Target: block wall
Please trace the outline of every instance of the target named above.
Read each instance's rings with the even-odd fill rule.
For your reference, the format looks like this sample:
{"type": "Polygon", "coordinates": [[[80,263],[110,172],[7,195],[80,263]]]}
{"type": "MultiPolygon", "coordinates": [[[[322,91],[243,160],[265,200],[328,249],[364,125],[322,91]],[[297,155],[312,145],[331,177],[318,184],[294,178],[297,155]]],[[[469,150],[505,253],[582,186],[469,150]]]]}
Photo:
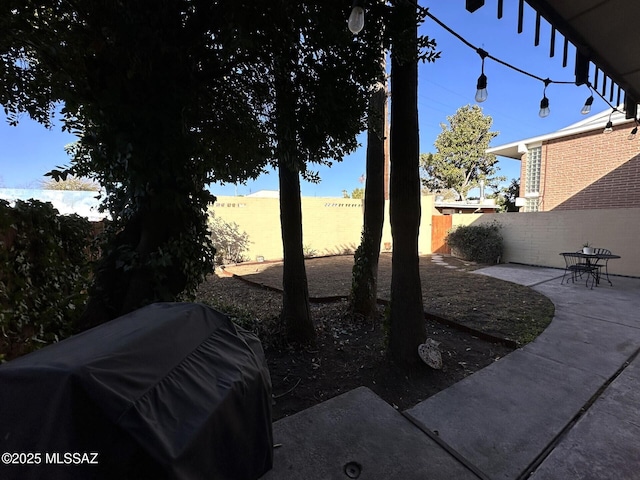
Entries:
{"type": "MultiPolygon", "coordinates": [[[[501,232],[505,240],[505,252],[502,261],[562,268],[564,264],[559,252],[579,250],[587,240],[592,246],[607,248],[622,256],[622,260],[611,260],[610,271],[615,274],[640,277],[640,250],[637,246],[640,235],[640,207],[619,209],[559,210],[531,213],[477,214],[456,214],[452,216],[452,226],[498,222],[502,227],[501,232]]],[[[330,198],[305,198],[303,200],[303,225],[304,245],[316,251],[318,255],[337,254],[355,250],[359,244],[362,225],[363,205],[361,200],[330,198]]],[[[269,260],[282,260],[282,250],[278,199],[235,197],[219,197],[213,209],[216,215],[228,222],[234,222],[249,235],[251,243],[248,256],[255,261],[259,257],[269,260]]],[[[418,241],[420,254],[431,254],[431,216],[437,212],[433,207],[433,197],[423,197],[421,230],[418,241]]],[[[387,204],[381,251],[389,251],[392,243],[387,204]]]]}
{"type": "MultiPolygon", "coordinates": [[[[363,200],[353,199],[310,197],[302,197],[303,243],[306,249],[315,251],[316,255],[328,255],[354,252],[360,243],[364,211],[363,200]]],[[[283,257],[282,248],[279,203],[278,198],[229,197],[219,196],[211,210],[213,214],[227,222],[235,222],[241,231],[247,232],[251,243],[247,255],[252,262],[261,258],[268,260],[277,260],[283,257]]],[[[426,254],[431,253],[431,215],[439,213],[434,209],[434,196],[424,196],[422,200],[422,220],[419,238],[419,253],[426,254]]],[[[380,251],[392,251],[392,240],[389,219],[389,202],[385,201],[385,221],[380,251]]]]}
{"type": "Polygon", "coordinates": [[[316,251],[318,255],[326,255],[348,253],[353,253],[360,243],[363,220],[363,211],[364,207],[363,200],[335,198],[322,198],[302,197],[303,226],[303,244],[316,251]]]}
{"type": "MultiPolygon", "coordinates": [[[[352,252],[359,246],[363,217],[363,201],[354,199],[302,197],[303,243],[306,250],[314,251],[316,255],[328,255],[352,252]]],[[[259,259],[274,260],[283,258],[279,204],[279,198],[226,197],[219,196],[212,209],[214,214],[227,222],[235,222],[241,231],[245,231],[249,235],[250,245],[247,255],[253,262],[259,259]]]]}
{"type": "Polygon", "coordinates": [[[475,215],[473,220],[470,216],[454,215],[454,224],[476,224],[489,223],[495,220],[502,226],[501,233],[505,241],[504,262],[510,262],[564,268],[564,261],[561,252],[580,250],[584,242],[588,242],[594,247],[608,248],[614,253],[622,256],[621,260],[610,260],[609,265],[610,273],[632,276],[640,276],[640,250],[637,246],[640,235],[640,208],[620,209],[562,210],[532,213],[507,213],[496,215],[475,215]]]}
{"type": "Polygon", "coordinates": [[[279,259],[283,258],[280,225],[279,200],[271,198],[232,197],[218,196],[211,210],[214,215],[229,223],[237,223],[239,230],[248,233],[250,243],[247,255],[251,261],[256,261],[260,257],[267,259],[279,259]]]}

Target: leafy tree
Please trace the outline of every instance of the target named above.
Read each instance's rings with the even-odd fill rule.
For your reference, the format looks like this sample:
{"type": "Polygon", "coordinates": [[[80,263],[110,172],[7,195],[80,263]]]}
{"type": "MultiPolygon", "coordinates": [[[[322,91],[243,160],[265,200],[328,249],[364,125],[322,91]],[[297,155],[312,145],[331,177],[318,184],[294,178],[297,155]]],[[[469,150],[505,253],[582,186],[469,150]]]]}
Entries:
{"type": "Polygon", "coordinates": [[[520,196],[520,183],[519,179],[514,178],[508,186],[502,188],[497,196],[497,203],[501,208],[501,212],[518,212],[520,208],[516,206],[516,198],[520,196]]]}
{"type": "Polygon", "coordinates": [[[206,208],[213,198],[204,186],[213,181],[231,182],[257,176],[272,153],[272,141],[265,132],[263,115],[269,92],[234,23],[234,15],[246,15],[248,6],[232,1],[213,2],[182,0],[123,2],[84,0],[5,0],[0,7],[0,101],[13,125],[23,112],[49,126],[54,104],[64,102],[64,128],[80,136],[71,166],[51,172],[54,179],[64,179],[67,175],[90,176],[106,189],[105,207],[113,218],[94,277],[90,301],[79,325],[82,329],[108,320],[152,301],[174,300],[183,292],[191,292],[213,267],[213,248],[206,226],[206,208]]]}
{"type": "Polygon", "coordinates": [[[300,228],[299,207],[299,177],[314,178],[306,163],[339,159],[356,147],[356,134],[363,129],[368,86],[374,77],[366,67],[367,38],[353,40],[344,27],[347,6],[340,2],[272,2],[180,0],[127,2],[39,0],[8,0],[0,5],[0,59],[4,75],[0,79],[0,100],[14,125],[22,112],[49,126],[54,102],[64,102],[64,127],[80,136],[71,166],[50,172],[56,180],[70,175],[91,176],[106,188],[105,206],[114,218],[95,276],[91,299],[81,326],[95,325],[152,301],[176,299],[182,292],[190,292],[213,266],[213,247],[206,228],[206,207],[213,199],[204,186],[213,181],[233,183],[257,176],[267,162],[280,167],[283,228],[286,264],[283,315],[292,339],[311,335],[302,251],[301,235],[290,233],[300,228]]]}
{"type": "MultiPolygon", "coordinates": [[[[392,49],[392,84],[396,87],[392,95],[392,126],[391,137],[399,143],[407,142],[406,147],[399,146],[391,152],[392,182],[412,181],[412,164],[418,162],[418,155],[412,155],[412,147],[417,146],[418,138],[417,113],[417,60],[433,61],[440,55],[435,50],[435,42],[425,36],[417,37],[417,25],[423,21],[424,10],[414,4],[400,0],[393,3],[392,14],[383,25],[376,26],[385,33],[378,63],[385,74],[384,51],[392,49]]],[[[380,246],[384,216],[384,182],[385,150],[384,142],[386,113],[385,108],[387,93],[385,83],[376,85],[369,107],[369,127],[367,139],[367,172],[366,179],[364,224],[361,243],[355,254],[351,288],[350,307],[353,313],[372,319],[377,313],[377,276],[380,246]]],[[[390,356],[402,363],[412,363],[416,357],[415,338],[401,339],[405,332],[413,334],[423,329],[422,303],[419,277],[415,277],[418,259],[416,242],[415,255],[410,254],[415,223],[419,226],[419,213],[420,191],[410,189],[406,198],[399,191],[391,192],[392,233],[395,245],[409,246],[409,255],[394,254],[393,263],[395,283],[392,287],[392,296],[400,300],[395,308],[392,301],[390,324],[390,356]],[[402,208],[409,206],[414,199],[418,201],[418,209],[405,215],[401,213],[402,208]],[[404,288],[409,288],[406,298],[402,298],[404,288]],[[393,222],[394,216],[408,221],[393,222]],[[409,309],[405,308],[404,300],[409,300],[409,309]],[[401,318],[406,312],[411,314],[405,319],[401,318]],[[417,281],[418,289],[410,287],[417,281]]],[[[385,5],[384,0],[372,9],[385,5]]]]}
{"type": "MultiPolygon", "coordinates": [[[[425,10],[411,2],[399,0],[394,2],[387,26],[389,45],[391,49],[391,144],[390,211],[393,242],[391,305],[389,321],[389,356],[402,365],[411,365],[417,362],[417,346],[425,339],[425,330],[417,244],[420,220],[420,193],[417,104],[417,61],[434,61],[439,57],[434,40],[417,36],[417,27],[423,19],[425,10]]],[[[384,128],[384,96],[378,88],[371,101],[367,159],[367,182],[365,194],[365,221],[361,244],[356,252],[353,272],[351,306],[353,312],[370,316],[375,309],[379,248],[383,218],[384,194],[384,143],[382,139],[384,128]]]]}
{"type": "Polygon", "coordinates": [[[365,191],[364,188],[354,188],[351,193],[350,198],[355,199],[364,199],[365,195],[365,191]]]}
{"type": "Polygon", "coordinates": [[[423,171],[422,184],[432,191],[440,191],[452,188],[459,196],[461,200],[466,200],[469,190],[478,187],[482,179],[488,188],[498,189],[498,184],[507,178],[495,175],[499,169],[495,155],[486,153],[489,143],[499,133],[490,131],[492,123],[492,117],[483,115],[481,107],[468,105],[458,109],[454,115],[447,117],[449,125],[441,124],[442,131],[436,139],[435,144],[437,150],[435,154],[429,153],[420,155],[420,163],[423,171]]]}
{"type": "Polygon", "coordinates": [[[57,190],[80,191],[100,191],[100,185],[96,182],[88,178],[82,177],[69,176],[66,180],[60,180],[50,179],[42,182],[42,188],[45,190],[57,190]]]}
{"type": "Polygon", "coordinates": [[[364,198],[364,189],[362,188],[356,188],[352,190],[351,194],[348,193],[346,189],[342,191],[343,194],[343,198],[362,199],[364,198]]]}
{"type": "Polygon", "coordinates": [[[337,0],[322,2],[287,2],[283,0],[263,5],[266,12],[277,9],[278,15],[261,15],[265,22],[257,31],[264,32],[263,48],[267,52],[263,60],[265,68],[272,80],[275,103],[269,117],[276,146],[273,164],[278,170],[279,178],[281,223],[284,255],[283,282],[283,307],[281,317],[289,340],[301,343],[314,343],[315,331],[310,314],[307,281],[304,260],[300,190],[300,177],[313,182],[318,176],[308,168],[313,164],[329,164],[342,158],[357,147],[356,135],[366,127],[365,117],[369,86],[375,79],[376,71],[367,60],[373,50],[368,47],[367,36],[354,40],[345,27],[345,3],[337,0]]]}

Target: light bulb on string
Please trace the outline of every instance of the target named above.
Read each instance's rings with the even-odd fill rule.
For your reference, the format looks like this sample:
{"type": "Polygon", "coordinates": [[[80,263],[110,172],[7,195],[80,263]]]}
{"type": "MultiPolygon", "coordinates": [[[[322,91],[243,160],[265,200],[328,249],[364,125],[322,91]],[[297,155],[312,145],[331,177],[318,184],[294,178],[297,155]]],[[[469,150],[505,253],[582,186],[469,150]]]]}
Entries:
{"type": "Polygon", "coordinates": [[[549,102],[548,98],[546,96],[546,90],[547,86],[552,82],[548,78],[544,80],[545,86],[543,92],[543,97],[540,103],[539,117],[543,118],[547,117],[550,113],[549,102]]]}
{"type": "Polygon", "coordinates": [[[480,103],[484,102],[488,98],[488,94],[486,86],[487,86],[487,78],[484,73],[478,78],[477,85],[477,89],[475,97],[476,102],[480,103]]]}
{"type": "Polygon", "coordinates": [[[549,102],[548,97],[544,96],[540,103],[539,117],[543,118],[547,117],[550,113],[549,102]]]}
{"type": "Polygon", "coordinates": [[[594,99],[593,95],[590,95],[585,102],[584,106],[582,107],[581,114],[585,115],[590,113],[594,99]]]}
{"type": "Polygon", "coordinates": [[[603,132],[603,133],[608,134],[612,132],[613,132],[613,128],[612,117],[613,113],[617,111],[617,109],[613,108],[609,116],[608,121],[603,132]]]}
{"type": "Polygon", "coordinates": [[[608,134],[612,132],[613,132],[613,125],[611,120],[609,120],[606,125],[604,130],[603,133],[608,134]]]}
{"type": "Polygon", "coordinates": [[[487,78],[484,72],[484,63],[485,59],[488,54],[487,52],[481,49],[477,49],[477,52],[480,56],[482,60],[482,65],[481,74],[477,81],[477,89],[475,97],[476,102],[481,103],[485,101],[488,97],[487,84],[487,78]]]}
{"type": "Polygon", "coordinates": [[[364,24],[364,4],[363,0],[354,0],[352,6],[352,10],[348,20],[348,27],[351,32],[355,35],[359,33],[363,30],[364,24]]]}
{"type": "Polygon", "coordinates": [[[640,121],[636,118],[634,118],[635,124],[636,124],[629,134],[627,138],[629,139],[627,140],[634,140],[638,131],[638,126],[640,123],[640,121]]]}

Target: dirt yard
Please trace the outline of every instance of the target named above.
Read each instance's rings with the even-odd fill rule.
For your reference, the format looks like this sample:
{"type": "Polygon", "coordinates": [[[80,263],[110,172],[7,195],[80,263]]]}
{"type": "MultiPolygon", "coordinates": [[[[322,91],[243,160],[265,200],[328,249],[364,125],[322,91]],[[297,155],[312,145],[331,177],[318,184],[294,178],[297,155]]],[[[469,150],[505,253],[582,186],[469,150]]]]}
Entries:
{"type": "MultiPolygon", "coordinates": [[[[200,288],[197,300],[227,313],[239,324],[257,333],[263,343],[272,379],[274,400],[273,411],[276,420],[362,385],[370,388],[389,403],[404,410],[504,356],[518,346],[531,341],[548,325],[553,315],[553,305],[546,297],[528,288],[470,272],[480,266],[451,257],[444,257],[442,262],[435,263],[430,255],[421,258],[421,276],[427,336],[439,342],[443,360],[443,370],[434,370],[424,364],[413,371],[403,370],[392,364],[385,355],[385,337],[382,324],[385,306],[380,305],[380,319],[376,324],[357,322],[348,316],[347,300],[351,281],[352,255],[308,259],[306,263],[312,313],[318,337],[316,349],[302,349],[287,345],[282,340],[280,321],[282,263],[266,263],[229,266],[212,276],[200,288]]],[[[378,298],[389,300],[391,269],[391,256],[383,253],[380,260],[378,298]]]]}

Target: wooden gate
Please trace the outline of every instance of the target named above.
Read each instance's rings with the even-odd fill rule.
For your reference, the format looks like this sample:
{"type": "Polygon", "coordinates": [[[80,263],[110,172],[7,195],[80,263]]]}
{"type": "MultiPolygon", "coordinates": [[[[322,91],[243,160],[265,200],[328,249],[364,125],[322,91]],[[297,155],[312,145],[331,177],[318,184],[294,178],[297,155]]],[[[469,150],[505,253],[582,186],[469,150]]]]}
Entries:
{"type": "Polygon", "coordinates": [[[432,232],[431,245],[432,253],[450,254],[451,250],[445,241],[446,236],[452,225],[452,215],[438,215],[436,216],[432,216],[432,232]]]}

